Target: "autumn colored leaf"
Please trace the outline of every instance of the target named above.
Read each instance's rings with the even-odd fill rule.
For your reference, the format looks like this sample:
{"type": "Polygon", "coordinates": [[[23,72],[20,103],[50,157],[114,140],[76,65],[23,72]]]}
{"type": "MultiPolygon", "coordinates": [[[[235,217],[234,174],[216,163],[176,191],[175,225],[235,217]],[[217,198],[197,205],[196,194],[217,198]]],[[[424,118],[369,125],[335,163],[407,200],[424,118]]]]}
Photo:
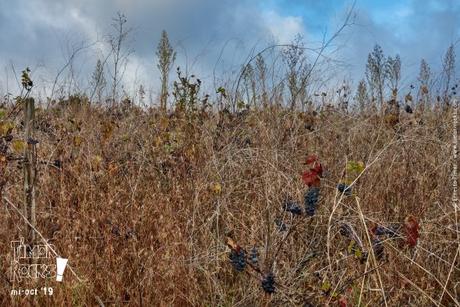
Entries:
{"type": "Polygon", "coordinates": [[[323,173],[323,169],[322,166],[319,162],[315,163],[315,166],[310,170],[316,173],[319,177],[321,177],[323,173]]]}
{"type": "Polygon", "coordinates": [[[305,171],[302,175],[302,178],[305,184],[310,187],[312,186],[319,187],[320,183],[320,177],[322,176],[323,170],[321,163],[319,163],[318,158],[316,155],[311,155],[307,157],[305,164],[309,165],[309,169],[305,171]]]}
{"type": "Polygon", "coordinates": [[[110,138],[112,135],[114,128],[111,122],[106,121],[102,123],[102,129],[101,127],[102,136],[104,141],[110,138]]]}
{"type": "Polygon", "coordinates": [[[0,125],[0,136],[3,136],[8,134],[13,130],[14,126],[14,124],[10,122],[1,122],[0,125]]]}
{"type": "Polygon", "coordinates": [[[355,246],[356,242],[352,240],[351,240],[347,248],[349,254],[353,254],[355,250],[355,246]]]}
{"type": "Polygon", "coordinates": [[[302,178],[305,184],[310,187],[313,186],[319,186],[320,184],[320,179],[317,172],[312,170],[308,170],[303,173],[302,178]]]}
{"type": "Polygon", "coordinates": [[[241,248],[231,237],[227,236],[226,238],[226,242],[227,246],[231,249],[239,252],[241,249],[241,248]]]}
{"type": "Polygon", "coordinates": [[[359,162],[353,161],[348,161],[346,168],[348,172],[353,173],[356,175],[357,175],[364,171],[365,167],[364,163],[360,161],[359,162]]]}
{"type": "Polygon", "coordinates": [[[161,130],[163,130],[163,131],[167,129],[169,125],[169,119],[165,117],[164,117],[160,119],[160,125],[159,125],[161,130]]]}
{"type": "Polygon", "coordinates": [[[427,86],[425,85],[424,84],[421,88],[422,93],[424,94],[428,94],[429,91],[427,86]]]}
{"type": "Polygon", "coordinates": [[[115,175],[117,173],[118,169],[119,169],[117,164],[113,162],[112,162],[110,163],[109,163],[108,167],[108,171],[110,175],[115,175]]]}
{"type": "Polygon", "coordinates": [[[220,194],[222,191],[222,187],[220,183],[216,183],[212,185],[211,190],[216,194],[220,194]]]}
{"type": "Polygon", "coordinates": [[[92,164],[97,171],[101,165],[101,164],[103,160],[103,158],[101,156],[97,155],[95,155],[92,160],[92,164]]]}
{"type": "Polygon", "coordinates": [[[27,145],[26,142],[25,142],[21,140],[14,140],[12,143],[12,148],[16,153],[20,153],[24,151],[27,145]]]}
{"type": "Polygon", "coordinates": [[[342,295],[338,301],[338,305],[341,307],[346,307],[348,306],[348,302],[347,297],[342,295]]]}
{"type": "Polygon", "coordinates": [[[328,293],[331,289],[331,285],[330,282],[326,281],[324,281],[321,287],[321,289],[324,293],[328,293]]]}
{"type": "Polygon", "coordinates": [[[417,244],[419,236],[419,224],[415,217],[411,216],[407,216],[405,220],[404,225],[404,229],[406,236],[406,243],[411,247],[415,247],[417,244]]]}
{"type": "Polygon", "coordinates": [[[80,146],[82,143],[83,142],[83,138],[79,136],[74,136],[73,141],[74,146],[76,147],[80,147],[80,146]]]}
{"type": "Polygon", "coordinates": [[[242,109],[246,107],[246,105],[244,101],[238,101],[237,105],[237,109],[241,110],[242,109]]]}
{"type": "Polygon", "coordinates": [[[318,159],[319,158],[315,155],[309,155],[307,158],[305,163],[308,165],[313,163],[317,161],[318,159]]]}

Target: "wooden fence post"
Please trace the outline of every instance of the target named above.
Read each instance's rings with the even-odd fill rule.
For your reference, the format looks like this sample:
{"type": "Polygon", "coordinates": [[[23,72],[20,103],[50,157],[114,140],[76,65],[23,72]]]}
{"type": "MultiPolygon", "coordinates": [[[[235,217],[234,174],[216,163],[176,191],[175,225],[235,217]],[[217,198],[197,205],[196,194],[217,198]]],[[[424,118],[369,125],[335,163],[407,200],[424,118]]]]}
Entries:
{"type": "Polygon", "coordinates": [[[27,143],[25,147],[24,181],[24,215],[29,221],[32,226],[27,225],[26,232],[27,243],[32,247],[35,242],[35,232],[33,228],[36,226],[36,214],[35,191],[36,163],[36,159],[35,142],[33,138],[34,132],[34,117],[35,113],[34,98],[27,98],[24,102],[24,114],[25,140],[27,143]]]}

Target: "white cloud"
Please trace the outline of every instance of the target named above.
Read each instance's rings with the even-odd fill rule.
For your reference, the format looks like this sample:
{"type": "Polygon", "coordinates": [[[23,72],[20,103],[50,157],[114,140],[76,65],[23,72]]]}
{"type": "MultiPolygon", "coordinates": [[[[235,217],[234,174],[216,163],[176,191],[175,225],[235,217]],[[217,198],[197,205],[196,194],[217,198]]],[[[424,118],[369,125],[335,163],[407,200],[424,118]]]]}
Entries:
{"type": "Polygon", "coordinates": [[[276,12],[271,10],[264,13],[263,18],[265,24],[271,34],[277,42],[282,44],[286,43],[290,43],[295,37],[298,34],[305,36],[305,26],[302,17],[292,16],[281,16],[276,12]]]}

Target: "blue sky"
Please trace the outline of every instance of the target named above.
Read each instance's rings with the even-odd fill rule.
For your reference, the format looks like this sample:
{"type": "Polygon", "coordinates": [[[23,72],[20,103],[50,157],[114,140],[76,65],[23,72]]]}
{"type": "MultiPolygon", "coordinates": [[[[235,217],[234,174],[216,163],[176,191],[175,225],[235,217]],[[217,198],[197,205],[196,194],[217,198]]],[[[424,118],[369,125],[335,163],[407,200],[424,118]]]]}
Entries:
{"type": "MultiPolygon", "coordinates": [[[[167,29],[178,53],[177,64],[202,77],[208,87],[232,77],[251,52],[259,50],[272,43],[288,43],[299,33],[304,36],[306,46],[316,46],[324,34],[331,35],[343,19],[346,11],[350,8],[352,1],[286,0],[167,0],[60,0],[0,0],[0,93],[14,92],[17,87],[12,68],[18,72],[27,66],[31,67],[37,85],[36,92],[46,96],[58,72],[65,64],[73,49],[83,45],[87,46],[75,58],[72,77],[82,92],[88,87],[88,77],[98,58],[104,58],[110,51],[105,41],[110,29],[111,18],[119,11],[126,13],[129,26],[133,28],[129,43],[131,53],[124,77],[125,91],[130,92],[141,84],[154,95],[158,89],[158,73],[155,66],[154,49],[162,29],[167,29]]],[[[403,62],[403,80],[407,86],[414,81],[421,58],[425,58],[435,72],[440,70],[442,55],[451,43],[455,43],[457,54],[460,36],[460,1],[448,0],[402,0],[398,1],[382,0],[356,0],[354,24],[346,29],[334,43],[334,47],[339,49],[330,56],[344,64],[334,72],[335,77],[357,81],[363,77],[367,55],[375,43],[379,43],[387,55],[400,54],[403,62]]],[[[69,71],[65,70],[60,76],[58,83],[69,79],[69,71]]]]}

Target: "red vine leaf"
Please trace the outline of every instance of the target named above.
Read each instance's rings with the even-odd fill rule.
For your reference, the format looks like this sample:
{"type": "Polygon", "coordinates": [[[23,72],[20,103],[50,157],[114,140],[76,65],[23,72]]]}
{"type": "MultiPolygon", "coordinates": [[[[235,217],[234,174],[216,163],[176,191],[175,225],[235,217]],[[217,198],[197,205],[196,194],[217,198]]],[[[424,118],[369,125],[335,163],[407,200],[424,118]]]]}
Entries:
{"type": "Polygon", "coordinates": [[[313,186],[314,186],[318,187],[320,184],[320,179],[317,172],[310,170],[308,170],[303,173],[302,178],[305,184],[310,187],[313,186]]]}
{"type": "Polygon", "coordinates": [[[318,161],[318,157],[315,155],[309,155],[306,160],[306,164],[309,165],[309,169],[305,171],[302,175],[302,178],[305,184],[310,187],[312,186],[319,187],[320,185],[320,177],[322,176],[323,170],[321,163],[318,161]]]}
{"type": "Polygon", "coordinates": [[[320,177],[322,176],[323,170],[322,166],[318,161],[316,164],[315,162],[315,166],[310,170],[314,172],[320,177]]]}
{"type": "Polygon", "coordinates": [[[317,161],[318,159],[319,158],[315,155],[309,155],[306,160],[305,164],[307,164],[308,165],[313,163],[317,161]]]}
{"type": "Polygon", "coordinates": [[[404,223],[404,228],[406,236],[406,243],[411,247],[416,247],[419,236],[419,224],[415,217],[411,216],[407,216],[404,223]]]}
{"type": "Polygon", "coordinates": [[[338,301],[339,306],[342,307],[346,307],[348,306],[348,302],[347,297],[342,295],[338,301]]]}

